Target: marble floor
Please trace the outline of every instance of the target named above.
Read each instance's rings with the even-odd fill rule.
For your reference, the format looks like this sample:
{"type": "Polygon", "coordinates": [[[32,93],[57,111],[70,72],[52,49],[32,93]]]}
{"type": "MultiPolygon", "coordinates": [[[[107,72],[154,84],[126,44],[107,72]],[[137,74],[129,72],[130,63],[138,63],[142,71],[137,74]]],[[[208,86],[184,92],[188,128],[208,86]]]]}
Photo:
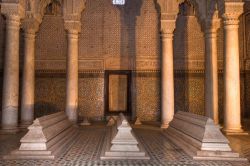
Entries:
{"type": "MultiPolygon", "coordinates": [[[[103,166],[101,165],[112,166],[130,165],[139,166],[148,166],[152,165],[157,166],[165,165],[180,166],[250,166],[250,163],[246,162],[213,161],[195,161],[193,160],[179,148],[173,144],[162,135],[160,129],[156,127],[152,126],[144,126],[135,128],[135,133],[142,143],[151,158],[150,160],[131,160],[111,161],[113,160],[102,161],[99,159],[103,145],[105,137],[105,133],[108,129],[103,125],[95,125],[88,127],[80,127],[79,130],[80,130],[79,134],[75,139],[75,141],[72,146],[67,149],[62,155],[53,161],[51,160],[4,160],[0,159],[0,165],[31,166],[41,165],[44,166],[57,165],[59,166],[63,165],[72,166],[84,165],[89,166],[103,166]]],[[[12,150],[16,149],[19,145],[19,139],[26,133],[21,132],[15,135],[0,135],[0,157],[7,154],[12,150]]],[[[229,138],[232,143],[233,148],[238,151],[239,151],[244,155],[250,160],[250,136],[230,136],[229,138]]]]}

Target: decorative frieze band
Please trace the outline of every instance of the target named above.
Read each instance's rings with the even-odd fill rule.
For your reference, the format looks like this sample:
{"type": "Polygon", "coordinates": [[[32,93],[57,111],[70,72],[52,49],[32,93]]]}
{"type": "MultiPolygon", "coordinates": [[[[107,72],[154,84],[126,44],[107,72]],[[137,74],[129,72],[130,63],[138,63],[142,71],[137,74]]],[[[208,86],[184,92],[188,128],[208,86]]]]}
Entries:
{"type": "MultiPolygon", "coordinates": [[[[161,64],[160,60],[154,59],[139,59],[134,62],[133,61],[133,60],[128,58],[124,59],[116,58],[105,59],[107,60],[99,59],[90,59],[80,60],[78,61],[79,65],[79,70],[161,70],[161,64]]],[[[203,70],[206,68],[204,67],[205,61],[203,60],[175,60],[174,63],[174,69],[177,70],[203,70]]],[[[36,69],[39,70],[65,70],[66,68],[66,60],[37,60],[36,63],[36,69]]],[[[223,69],[223,62],[222,60],[218,60],[218,69],[223,69]]],[[[247,69],[250,69],[250,61],[247,61],[246,66],[248,66],[247,69]]],[[[241,62],[241,64],[243,70],[244,66],[241,62]]]]}

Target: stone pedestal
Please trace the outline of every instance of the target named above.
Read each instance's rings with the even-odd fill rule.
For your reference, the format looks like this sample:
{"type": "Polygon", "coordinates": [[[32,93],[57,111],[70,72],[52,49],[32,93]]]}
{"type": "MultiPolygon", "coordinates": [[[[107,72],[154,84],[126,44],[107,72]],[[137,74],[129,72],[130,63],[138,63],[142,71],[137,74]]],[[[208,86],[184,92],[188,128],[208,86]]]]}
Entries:
{"type": "Polygon", "coordinates": [[[26,127],[33,123],[34,117],[34,103],[35,83],[35,31],[30,30],[25,32],[25,49],[24,62],[23,71],[22,90],[21,109],[21,127],[26,127]]]}
{"type": "Polygon", "coordinates": [[[17,15],[9,15],[5,17],[7,18],[6,23],[7,21],[6,30],[6,41],[5,56],[4,67],[3,86],[2,107],[2,127],[3,131],[10,132],[15,132],[19,129],[17,129],[18,123],[18,107],[19,85],[19,39],[20,21],[20,17],[17,15]]]}
{"type": "Polygon", "coordinates": [[[77,122],[78,116],[78,31],[72,30],[68,30],[68,45],[67,64],[67,78],[66,83],[67,81],[66,90],[66,112],[69,119],[71,121],[75,123],[77,122]]]}

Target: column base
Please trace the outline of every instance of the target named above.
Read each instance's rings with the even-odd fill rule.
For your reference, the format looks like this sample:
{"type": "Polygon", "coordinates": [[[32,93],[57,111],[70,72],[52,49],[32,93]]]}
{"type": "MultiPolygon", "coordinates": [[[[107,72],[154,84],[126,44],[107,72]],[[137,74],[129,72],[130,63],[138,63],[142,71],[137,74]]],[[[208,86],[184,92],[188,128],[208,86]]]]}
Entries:
{"type": "Polygon", "coordinates": [[[249,135],[248,132],[247,132],[242,129],[222,129],[222,132],[226,135],[249,135]]]}
{"type": "Polygon", "coordinates": [[[0,134],[5,134],[3,135],[8,134],[15,134],[21,131],[20,130],[19,128],[1,128],[0,130],[0,134]]]}
{"type": "Polygon", "coordinates": [[[24,130],[25,130],[31,125],[32,125],[33,122],[21,122],[20,126],[19,124],[19,129],[24,130]]]}
{"type": "Polygon", "coordinates": [[[161,127],[163,129],[167,129],[169,126],[169,124],[162,124],[161,127]]]}

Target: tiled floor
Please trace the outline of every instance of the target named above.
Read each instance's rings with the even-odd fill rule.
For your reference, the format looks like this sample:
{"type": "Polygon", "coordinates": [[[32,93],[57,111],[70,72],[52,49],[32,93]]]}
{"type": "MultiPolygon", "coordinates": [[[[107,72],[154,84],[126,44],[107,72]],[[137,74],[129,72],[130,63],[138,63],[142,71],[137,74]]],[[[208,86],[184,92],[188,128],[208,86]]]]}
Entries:
{"type": "MultiPolygon", "coordinates": [[[[80,128],[80,133],[78,137],[76,137],[76,142],[66,151],[60,157],[53,161],[47,160],[0,160],[0,165],[27,165],[31,166],[40,165],[46,166],[53,165],[62,165],[73,166],[77,165],[96,166],[103,165],[112,166],[131,165],[138,166],[142,165],[147,166],[153,165],[158,166],[164,165],[183,166],[250,166],[250,164],[246,162],[234,162],[212,161],[195,161],[185,154],[181,149],[174,145],[163,136],[161,134],[159,128],[149,127],[136,128],[135,132],[137,136],[140,140],[151,158],[150,160],[134,160],[112,161],[102,161],[99,159],[103,145],[105,137],[106,128],[98,126],[93,126],[86,128],[80,128]]],[[[10,151],[18,147],[19,138],[20,139],[24,133],[20,133],[16,135],[0,135],[0,155],[6,154],[10,151]]],[[[250,150],[250,136],[242,137],[229,137],[237,145],[242,143],[245,148],[246,156],[250,150]]],[[[248,156],[250,160],[250,155],[248,156]]]]}

